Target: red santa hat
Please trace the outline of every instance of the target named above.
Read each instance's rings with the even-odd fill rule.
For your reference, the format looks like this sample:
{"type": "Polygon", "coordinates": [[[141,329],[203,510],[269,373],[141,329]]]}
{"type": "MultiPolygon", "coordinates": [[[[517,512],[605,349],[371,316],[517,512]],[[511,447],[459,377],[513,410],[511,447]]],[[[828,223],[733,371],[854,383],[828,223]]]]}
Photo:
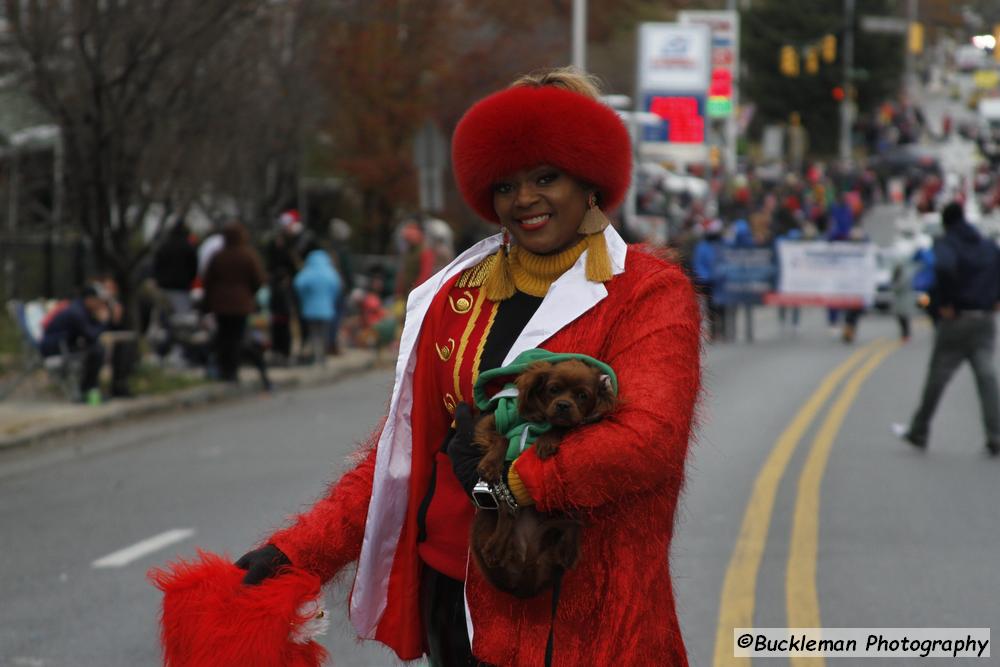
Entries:
{"type": "Polygon", "coordinates": [[[283,228],[294,234],[298,234],[302,229],[302,225],[299,212],[297,209],[291,209],[282,213],[279,218],[279,225],[283,228]]]}
{"type": "Polygon", "coordinates": [[[632,152],[629,133],[615,111],[606,105],[587,96],[550,85],[530,86],[523,85],[509,88],[486,97],[470,108],[457,125],[452,142],[452,161],[458,187],[469,206],[486,221],[499,222],[493,207],[493,187],[496,181],[522,169],[547,163],[598,189],[602,210],[614,209],[623,201],[630,181],[632,152]]]}
{"type": "Polygon", "coordinates": [[[243,585],[242,580],[246,572],[218,555],[199,551],[199,561],[180,561],[169,564],[167,569],[152,569],[147,576],[164,594],[161,616],[161,638],[164,654],[164,665],[171,667],[245,667],[249,665],[280,665],[284,667],[319,667],[327,657],[325,649],[312,638],[324,632],[328,621],[319,601],[321,584],[318,577],[298,568],[289,567],[279,575],[254,586],[243,585]]]}

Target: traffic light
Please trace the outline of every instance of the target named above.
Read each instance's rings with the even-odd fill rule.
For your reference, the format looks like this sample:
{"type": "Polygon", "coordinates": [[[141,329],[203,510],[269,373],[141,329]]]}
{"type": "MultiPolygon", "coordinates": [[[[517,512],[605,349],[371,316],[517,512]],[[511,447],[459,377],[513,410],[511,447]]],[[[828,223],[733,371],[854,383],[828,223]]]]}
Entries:
{"type": "Polygon", "coordinates": [[[921,22],[912,22],[909,24],[908,39],[908,48],[910,53],[919,54],[923,52],[924,32],[924,28],[921,22]]]}
{"type": "Polygon", "coordinates": [[[781,48],[780,55],[780,70],[783,75],[791,77],[796,77],[799,73],[799,56],[794,46],[786,45],[781,48]]]}
{"type": "Polygon", "coordinates": [[[831,94],[834,100],[838,102],[842,102],[845,96],[844,90],[841,86],[837,86],[832,89],[831,94]]]}
{"type": "Polygon", "coordinates": [[[821,41],[821,51],[822,58],[825,63],[832,63],[836,60],[837,52],[837,40],[835,35],[829,34],[823,37],[821,41]]]}
{"type": "Polygon", "coordinates": [[[722,154],[721,150],[719,146],[711,146],[709,150],[709,163],[712,168],[716,168],[720,166],[722,161],[722,154]]]}
{"type": "Polygon", "coordinates": [[[819,70],[819,57],[815,48],[811,47],[806,50],[805,61],[805,68],[807,73],[811,75],[817,74],[819,70]]]}

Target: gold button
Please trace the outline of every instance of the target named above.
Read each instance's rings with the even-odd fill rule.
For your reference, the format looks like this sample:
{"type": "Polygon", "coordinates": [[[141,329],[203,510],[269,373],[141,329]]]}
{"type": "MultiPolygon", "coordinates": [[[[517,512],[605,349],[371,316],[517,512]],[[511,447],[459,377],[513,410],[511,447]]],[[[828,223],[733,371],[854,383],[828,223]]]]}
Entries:
{"type": "Polygon", "coordinates": [[[447,393],[444,397],[443,401],[447,410],[450,414],[454,414],[457,406],[457,401],[451,393],[447,393]]]}
{"type": "Polygon", "coordinates": [[[448,300],[453,311],[459,314],[465,314],[471,310],[473,302],[473,294],[467,290],[464,291],[462,296],[455,300],[449,295],[448,300]]]}
{"type": "Polygon", "coordinates": [[[447,345],[442,346],[435,343],[436,350],[441,360],[446,362],[450,359],[455,347],[455,342],[453,338],[449,338],[447,345]]]}

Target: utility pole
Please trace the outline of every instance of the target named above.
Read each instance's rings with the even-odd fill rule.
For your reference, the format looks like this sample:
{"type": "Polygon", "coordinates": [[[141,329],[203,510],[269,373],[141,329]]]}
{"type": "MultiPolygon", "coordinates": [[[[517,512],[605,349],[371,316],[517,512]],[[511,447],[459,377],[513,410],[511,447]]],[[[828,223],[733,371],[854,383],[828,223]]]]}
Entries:
{"type": "Polygon", "coordinates": [[[840,104],[840,129],[839,156],[842,163],[846,165],[851,163],[852,155],[852,141],[851,136],[853,116],[854,94],[852,83],[854,40],[854,28],[855,0],[844,0],[845,16],[845,23],[843,45],[843,64],[844,96],[840,104]]]}
{"type": "Polygon", "coordinates": [[[907,37],[904,41],[905,57],[905,67],[904,90],[907,94],[909,100],[912,101],[911,95],[915,92],[915,54],[910,44],[909,33],[917,20],[917,0],[908,0],[907,15],[907,24],[908,28],[907,37]]]}
{"type": "Polygon", "coordinates": [[[582,71],[586,71],[586,34],[587,12],[587,0],[573,0],[572,33],[572,65],[582,71]]]}

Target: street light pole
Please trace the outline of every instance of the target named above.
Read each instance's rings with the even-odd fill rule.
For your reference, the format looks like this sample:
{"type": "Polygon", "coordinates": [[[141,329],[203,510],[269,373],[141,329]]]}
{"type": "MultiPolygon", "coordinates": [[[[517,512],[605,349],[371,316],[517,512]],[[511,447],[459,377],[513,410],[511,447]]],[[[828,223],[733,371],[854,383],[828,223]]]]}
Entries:
{"type": "Polygon", "coordinates": [[[8,243],[4,244],[7,248],[4,252],[4,267],[5,301],[14,298],[14,284],[15,262],[13,249],[19,209],[20,168],[19,163],[18,146],[12,142],[11,150],[9,155],[7,225],[8,243]]]}
{"type": "Polygon", "coordinates": [[[851,139],[853,99],[852,76],[853,63],[854,35],[853,30],[855,7],[855,0],[844,0],[845,14],[845,25],[843,45],[843,65],[844,95],[840,105],[840,131],[839,154],[841,162],[846,165],[851,163],[852,156],[852,143],[851,139]]]}
{"type": "Polygon", "coordinates": [[[582,71],[586,71],[586,32],[587,10],[587,0],[573,0],[572,33],[572,62],[573,66],[582,71]]]}

